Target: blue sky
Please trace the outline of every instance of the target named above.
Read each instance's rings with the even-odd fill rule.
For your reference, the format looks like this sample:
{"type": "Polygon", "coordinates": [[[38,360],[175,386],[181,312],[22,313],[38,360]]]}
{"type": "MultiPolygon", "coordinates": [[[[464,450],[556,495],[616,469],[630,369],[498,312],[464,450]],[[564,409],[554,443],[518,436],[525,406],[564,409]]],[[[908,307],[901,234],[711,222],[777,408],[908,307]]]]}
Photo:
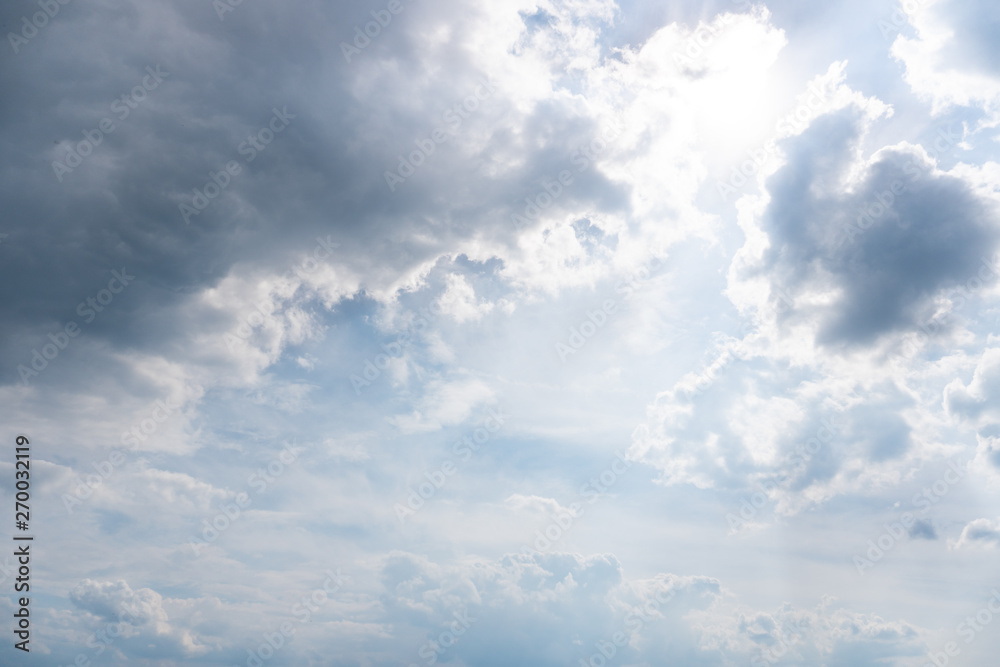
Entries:
{"type": "MultiPolygon", "coordinates": [[[[0,117],[0,294],[0,396],[8,440],[32,438],[33,632],[30,656],[0,642],[3,664],[457,666],[987,665],[997,653],[1000,604],[1000,223],[1000,56],[996,5],[983,1],[838,2],[370,2],[18,2],[3,6],[0,117]]],[[[1,608],[14,613],[11,566],[0,557],[1,608]]],[[[0,461],[0,497],[13,505],[14,463],[0,461]]]]}

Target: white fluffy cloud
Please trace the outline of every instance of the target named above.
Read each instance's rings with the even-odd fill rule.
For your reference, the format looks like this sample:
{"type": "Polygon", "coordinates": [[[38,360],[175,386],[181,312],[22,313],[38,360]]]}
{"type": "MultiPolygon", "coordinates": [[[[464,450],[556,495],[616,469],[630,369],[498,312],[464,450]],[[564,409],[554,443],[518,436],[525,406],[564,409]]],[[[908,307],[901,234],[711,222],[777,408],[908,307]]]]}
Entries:
{"type": "Polygon", "coordinates": [[[908,0],[901,3],[916,34],[913,38],[900,34],[892,44],[892,55],[904,64],[906,81],[916,93],[932,102],[934,113],[941,113],[953,106],[975,106],[983,111],[982,125],[992,127],[1000,122],[1000,70],[997,66],[996,45],[992,30],[998,17],[995,5],[987,3],[964,3],[957,0],[908,0]]]}

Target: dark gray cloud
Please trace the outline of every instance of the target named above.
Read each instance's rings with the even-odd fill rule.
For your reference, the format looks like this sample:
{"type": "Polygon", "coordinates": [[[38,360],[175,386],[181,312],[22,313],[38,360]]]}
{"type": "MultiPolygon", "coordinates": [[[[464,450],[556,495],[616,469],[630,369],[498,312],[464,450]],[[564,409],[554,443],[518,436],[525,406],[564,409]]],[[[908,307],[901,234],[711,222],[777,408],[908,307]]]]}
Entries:
{"type": "MultiPolygon", "coordinates": [[[[75,305],[103,287],[111,269],[127,267],[138,281],[86,333],[128,347],[156,350],[184,336],[185,321],[150,322],[200,289],[214,285],[240,262],[281,272],[319,237],[331,235],[343,245],[334,262],[364,275],[364,284],[379,287],[474,238],[503,245],[515,238],[509,215],[570,164],[574,154],[598,129],[564,102],[541,103],[522,119],[508,101],[510,91],[495,91],[464,117],[444,115],[477,91],[483,78],[499,74],[480,70],[462,27],[480,19],[476,11],[441,3],[405,7],[349,64],[338,47],[386,3],[289,2],[279,7],[242,4],[220,20],[210,3],[66,5],[25,49],[0,64],[0,85],[19,92],[0,105],[4,160],[0,198],[6,215],[0,290],[8,315],[0,326],[0,350],[6,383],[20,379],[12,371],[53,330],[75,318],[75,305]],[[406,182],[390,193],[383,175],[440,127],[454,132],[406,182]],[[211,189],[213,174],[222,192],[187,224],[178,206],[195,203],[195,190],[211,189]],[[268,127],[275,110],[293,117],[263,150],[252,149],[250,138],[268,127]],[[517,153],[525,166],[490,177],[488,169],[517,153]],[[75,148],[90,153],[69,171],[52,168],[75,148]],[[429,50],[426,33],[448,25],[450,37],[429,50]],[[163,72],[159,84],[131,95],[148,75],[148,66],[163,72]],[[105,117],[115,124],[106,137],[98,128],[105,117]],[[232,160],[240,173],[218,176],[232,160]],[[85,135],[101,142],[89,150],[85,135]]],[[[557,200],[552,210],[587,201],[598,210],[621,210],[625,194],[591,169],[557,200]]],[[[19,2],[2,9],[8,25],[37,5],[19,2]]]]}
{"type": "Polygon", "coordinates": [[[937,540],[937,533],[933,524],[929,520],[923,519],[919,519],[909,528],[909,536],[912,538],[916,538],[930,540],[937,540]]]}
{"type": "Polygon", "coordinates": [[[968,183],[954,176],[933,173],[932,166],[919,152],[903,148],[884,148],[855,183],[845,182],[856,163],[863,122],[860,110],[850,107],[818,119],[800,136],[784,142],[789,161],[766,182],[772,201],[761,222],[771,241],[762,266],[772,277],[772,286],[796,297],[825,292],[830,302],[819,305],[804,305],[804,298],[797,301],[795,311],[783,314],[785,321],[807,318],[819,321],[818,342],[830,346],[868,345],[889,332],[915,330],[932,317],[931,299],[950,288],[959,287],[977,275],[985,257],[992,257],[1000,236],[996,204],[976,194],[968,183]]]}

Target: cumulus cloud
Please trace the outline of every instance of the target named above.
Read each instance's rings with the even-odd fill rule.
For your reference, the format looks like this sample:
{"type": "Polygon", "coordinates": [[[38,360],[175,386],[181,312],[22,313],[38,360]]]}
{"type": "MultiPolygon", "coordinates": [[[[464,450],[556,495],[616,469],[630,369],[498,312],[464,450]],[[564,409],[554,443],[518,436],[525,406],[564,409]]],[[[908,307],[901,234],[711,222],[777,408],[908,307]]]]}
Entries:
{"type": "Polygon", "coordinates": [[[983,426],[992,424],[996,425],[1000,419],[998,408],[1000,404],[1000,348],[990,348],[985,349],[968,384],[956,379],[946,386],[944,392],[944,402],[949,414],[958,419],[968,421],[983,426]]]}
{"type": "Polygon", "coordinates": [[[776,317],[783,327],[813,332],[817,344],[833,348],[873,344],[886,334],[917,330],[938,315],[934,299],[974,278],[998,244],[995,198],[981,196],[962,178],[939,172],[923,150],[904,145],[883,148],[863,162],[856,159],[860,140],[870,121],[859,108],[847,107],[816,120],[805,133],[788,143],[788,162],[767,181],[770,200],[754,223],[767,239],[755,258],[747,247],[734,265],[736,280],[750,281],[763,276],[772,302],[782,295],[794,305],[776,317]]]}
{"type": "Polygon", "coordinates": [[[985,518],[978,518],[964,526],[958,540],[952,543],[953,548],[958,549],[977,547],[995,547],[1000,541],[1000,520],[993,520],[985,518]]]}
{"type": "Polygon", "coordinates": [[[123,580],[100,582],[88,579],[81,582],[70,594],[70,601],[79,608],[99,618],[103,626],[97,645],[117,653],[125,644],[129,645],[128,651],[132,652],[144,642],[149,646],[158,647],[167,654],[176,657],[187,655],[194,656],[206,653],[210,648],[194,642],[186,629],[172,627],[161,594],[148,588],[134,590],[123,580]]]}
{"type": "Polygon", "coordinates": [[[471,285],[462,276],[453,274],[448,276],[448,285],[445,292],[439,299],[440,306],[443,312],[453,318],[456,322],[477,321],[493,309],[494,304],[490,302],[477,302],[475,292],[471,285]]]}
{"type": "Polygon", "coordinates": [[[809,664],[838,659],[845,655],[882,657],[912,655],[919,647],[919,631],[911,625],[852,612],[827,599],[815,610],[796,609],[787,603],[776,612],[752,610],[736,602],[717,579],[660,574],[648,579],[627,579],[614,556],[555,553],[540,555],[507,555],[499,561],[460,568],[438,568],[414,555],[398,554],[385,561],[383,581],[393,605],[387,612],[419,628],[413,654],[431,645],[459,610],[476,620],[447,653],[469,665],[500,656],[505,663],[531,660],[532,664],[555,665],[602,655],[629,663],[681,661],[693,665],[759,661],[781,657],[809,664]]]}
{"type": "Polygon", "coordinates": [[[892,55],[906,66],[905,80],[916,93],[932,101],[935,113],[940,113],[955,105],[978,107],[985,113],[982,124],[994,127],[1000,120],[1000,61],[992,28],[1000,17],[994,4],[987,2],[960,2],[956,0],[921,1],[901,3],[908,11],[907,18],[916,34],[913,38],[899,34],[892,46],[892,55]]]}
{"type": "Polygon", "coordinates": [[[70,594],[71,601],[81,609],[85,610],[107,621],[120,620],[127,606],[130,623],[140,625],[166,621],[166,615],[162,607],[162,597],[154,591],[147,588],[133,591],[124,580],[100,582],[87,579],[82,582],[70,594]]]}

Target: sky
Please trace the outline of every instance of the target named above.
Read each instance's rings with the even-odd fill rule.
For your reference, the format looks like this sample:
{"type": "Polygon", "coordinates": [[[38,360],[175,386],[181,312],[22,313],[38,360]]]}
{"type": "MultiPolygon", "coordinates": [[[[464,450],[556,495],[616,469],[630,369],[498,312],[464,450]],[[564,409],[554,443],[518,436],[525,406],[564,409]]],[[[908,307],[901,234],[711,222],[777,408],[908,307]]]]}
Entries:
{"type": "MultiPolygon", "coordinates": [[[[17,436],[30,441],[30,652],[18,649],[15,540],[0,552],[2,665],[535,667],[992,665],[1000,648],[1000,95],[1000,7],[990,0],[652,2],[639,0],[379,0],[350,2],[233,0],[11,0],[0,9],[0,397],[6,455],[0,458],[0,504],[14,514],[17,436]]],[[[0,540],[22,535],[11,515],[0,540]]]]}

